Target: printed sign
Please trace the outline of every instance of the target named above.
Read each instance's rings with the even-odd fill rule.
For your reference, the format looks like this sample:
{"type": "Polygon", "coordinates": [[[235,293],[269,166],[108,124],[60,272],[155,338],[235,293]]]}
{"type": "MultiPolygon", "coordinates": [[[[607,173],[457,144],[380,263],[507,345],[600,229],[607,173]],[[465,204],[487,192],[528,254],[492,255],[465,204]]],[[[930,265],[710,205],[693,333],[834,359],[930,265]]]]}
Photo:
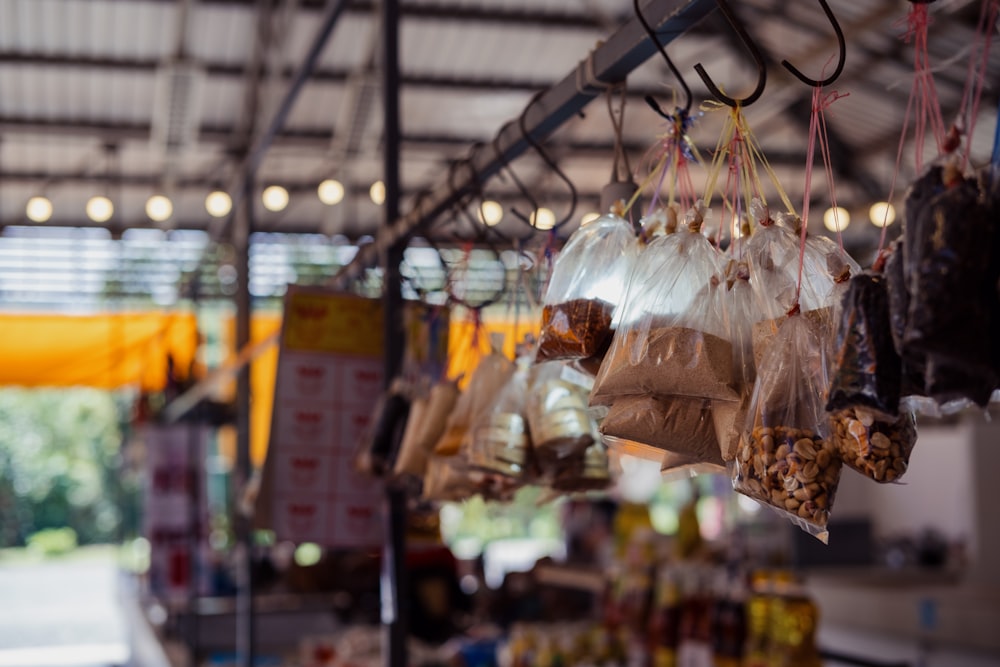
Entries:
{"type": "Polygon", "coordinates": [[[301,542],[313,542],[330,547],[376,547],[383,541],[381,509],[382,487],[378,481],[364,476],[354,468],[354,454],[361,435],[367,428],[383,386],[383,322],[380,302],[322,289],[291,286],[286,296],[268,456],[265,466],[266,507],[261,509],[278,538],[301,542]]]}

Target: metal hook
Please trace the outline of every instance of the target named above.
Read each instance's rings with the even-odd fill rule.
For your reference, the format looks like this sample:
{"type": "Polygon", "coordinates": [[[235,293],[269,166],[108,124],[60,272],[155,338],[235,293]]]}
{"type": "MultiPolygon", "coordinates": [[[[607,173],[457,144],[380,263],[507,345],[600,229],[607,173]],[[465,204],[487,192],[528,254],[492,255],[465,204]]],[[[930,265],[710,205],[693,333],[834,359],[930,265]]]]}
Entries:
{"type": "Polygon", "coordinates": [[[725,0],[716,0],[716,4],[745,47],[750,53],[756,65],[758,73],[758,79],[756,87],[750,95],[741,99],[735,99],[723,93],[715,84],[709,76],[701,63],[696,64],[694,68],[708,89],[715,98],[726,105],[734,108],[738,106],[746,107],[755,102],[763,93],[766,83],[766,65],[758,48],[725,0]]]}
{"type": "MultiPolygon", "coordinates": [[[[567,214],[553,225],[552,230],[557,229],[571,220],[576,210],[578,201],[578,194],[575,186],[565,173],[537,141],[532,138],[526,128],[526,114],[533,104],[540,98],[544,91],[539,91],[531,99],[522,112],[518,120],[522,136],[528,144],[532,146],[549,168],[566,184],[570,191],[571,203],[567,214]]],[[[530,224],[530,220],[514,209],[515,214],[530,224]]],[[[538,208],[536,203],[532,201],[536,212],[538,208]]]]}
{"type": "MultiPolygon", "coordinates": [[[[667,65],[681,86],[685,97],[685,103],[683,107],[684,116],[689,115],[692,104],[692,94],[690,89],[680,72],[670,58],[655,32],[645,18],[640,8],[640,0],[633,0],[635,14],[650,38],[654,42],[667,65]]],[[[656,113],[669,120],[670,116],[664,112],[652,96],[648,94],[645,99],[647,103],[656,113]]]]}
{"type": "Polygon", "coordinates": [[[787,60],[782,60],[781,63],[789,72],[805,84],[815,87],[822,87],[833,83],[841,74],[845,65],[846,55],[846,49],[845,38],[841,26],[833,13],[826,0],[819,0],[820,5],[828,18],[835,32],[839,48],[839,57],[837,67],[831,76],[819,81],[810,78],[804,75],[787,60]]]}

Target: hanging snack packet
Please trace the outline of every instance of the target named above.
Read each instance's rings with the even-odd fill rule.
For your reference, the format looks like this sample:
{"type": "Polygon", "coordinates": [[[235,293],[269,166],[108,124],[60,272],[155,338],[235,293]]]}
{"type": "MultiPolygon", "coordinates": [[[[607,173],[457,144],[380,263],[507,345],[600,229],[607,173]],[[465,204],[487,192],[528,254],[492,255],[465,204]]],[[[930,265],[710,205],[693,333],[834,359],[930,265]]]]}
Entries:
{"type": "Polygon", "coordinates": [[[370,475],[381,476],[389,471],[407,425],[410,411],[412,386],[401,377],[396,377],[390,384],[389,388],[383,393],[375,404],[370,422],[371,426],[362,434],[356,450],[356,465],[358,469],[370,475]]]}
{"type": "Polygon", "coordinates": [[[914,416],[909,412],[904,412],[894,419],[887,419],[861,407],[851,407],[831,413],[831,437],[844,464],[877,482],[895,482],[905,473],[917,437],[914,416]]]}
{"type": "Polygon", "coordinates": [[[641,254],[630,281],[623,318],[596,379],[590,401],[592,405],[607,405],[617,397],[635,395],[678,396],[736,401],[731,346],[725,320],[725,289],[719,286],[720,254],[701,233],[705,210],[701,205],[689,213],[682,228],[674,234],[654,239],[641,254]]]}
{"type": "Polygon", "coordinates": [[[527,424],[524,413],[528,382],[526,370],[517,370],[497,395],[494,404],[474,422],[471,441],[468,450],[468,458],[470,466],[509,477],[518,478],[522,476],[528,464],[530,441],[527,424]]]}
{"type": "Polygon", "coordinates": [[[756,364],[753,356],[752,341],[753,324],[758,315],[749,280],[749,268],[745,261],[736,262],[731,260],[726,269],[727,307],[730,336],[733,353],[733,366],[737,381],[738,401],[713,400],[712,405],[712,417],[721,455],[724,461],[733,460],[744,424],[756,375],[756,364]]]}
{"type": "Polygon", "coordinates": [[[434,453],[441,456],[454,456],[459,452],[469,433],[471,426],[492,404],[500,390],[515,372],[515,364],[498,352],[492,352],[481,360],[473,374],[465,391],[457,400],[448,421],[445,431],[437,442],[434,453]]]}
{"type": "Polygon", "coordinates": [[[453,411],[460,393],[456,382],[446,380],[436,383],[427,397],[419,397],[413,401],[407,426],[393,470],[394,475],[398,477],[409,476],[422,479],[426,471],[427,461],[444,432],[450,415],[453,411]]]}
{"type": "Polygon", "coordinates": [[[567,458],[551,478],[548,485],[555,491],[563,493],[579,493],[605,490],[612,485],[613,479],[610,469],[608,454],[602,442],[596,441],[582,451],[574,454],[567,458]]]}
{"type": "Polygon", "coordinates": [[[483,482],[485,476],[482,471],[470,470],[464,456],[441,456],[433,455],[429,457],[423,484],[422,500],[442,502],[458,502],[466,500],[474,496],[483,482]]]}
{"type": "Polygon", "coordinates": [[[802,315],[793,315],[783,323],[760,365],[744,432],[732,470],[733,486],[737,491],[779,510],[799,526],[825,543],[828,537],[826,528],[841,472],[841,461],[832,442],[824,437],[827,427],[822,399],[827,382],[822,361],[824,343],[814,325],[802,315]]]}
{"type": "Polygon", "coordinates": [[[570,237],[555,263],[551,279],[544,298],[541,329],[536,361],[559,359],[580,359],[600,355],[611,341],[615,311],[622,299],[637,250],[636,235],[630,222],[614,214],[605,214],[594,221],[582,226],[570,237]]]}
{"type": "Polygon", "coordinates": [[[888,293],[885,280],[881,274],[866,272],[852,278],[843,302],[843,313],[836,337],[836,356],[830,370],[832,380],[826,407],[828,411],[834,412],[850,407],[861,407],[877,413],[880,418],[889,421],[894,420],[899,411],[902,363],[891,338],[888,293]]]}
{"type": "Polygon", "coordinates": [[[535,455],[544,473],[558,467],[560,460],[581,454],[594,442],[594,425],[587,406],[589,378],[584,378],[561,362],[547,362],[532,369],[525,410],[535,455]]]}

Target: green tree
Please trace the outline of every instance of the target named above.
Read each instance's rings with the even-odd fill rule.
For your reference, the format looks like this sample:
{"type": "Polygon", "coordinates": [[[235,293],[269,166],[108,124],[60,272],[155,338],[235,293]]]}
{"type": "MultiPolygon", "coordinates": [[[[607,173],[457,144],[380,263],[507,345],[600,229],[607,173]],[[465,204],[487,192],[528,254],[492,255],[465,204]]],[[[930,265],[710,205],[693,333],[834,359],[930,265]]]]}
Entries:
{"type": "Polygon", "coordinates": [[[112,394],[90,389],[50,390],[4,389],[0,391],[0,546],[23,545],[28,536],[42,529],[68,527],[76,531],[81,544],[110,541],[114,537],[119,520],[118,506],[122,491],[116,470],[121,440],[117,405],[112,394]]]}

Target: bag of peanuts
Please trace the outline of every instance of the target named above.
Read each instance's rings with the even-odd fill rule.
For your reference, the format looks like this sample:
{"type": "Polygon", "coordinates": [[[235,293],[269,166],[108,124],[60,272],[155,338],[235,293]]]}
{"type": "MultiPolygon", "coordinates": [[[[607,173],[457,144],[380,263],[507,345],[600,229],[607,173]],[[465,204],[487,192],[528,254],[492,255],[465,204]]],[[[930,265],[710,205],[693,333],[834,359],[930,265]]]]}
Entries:
{"type": "Polygon", "coordinates": [[[844,464],[877,482],[885,483],[898,481],[907,470],[911,454],[917,438],[915,420],[911,412],[905,411],[898,416],[887,418],[861,407],[850,407],[830,413],[831,438],[844,464]]]}
{"type": "Polygon", "coordinates": [[[570,238],[557,258],[543,302],[542,323],[535,361],[562,359],[582,359],[602,355],[612,340],[615,312],[622,300],[638,248],[637,238],[632,224],[620,216],[609,213],[579,228],[570,238]]]}
{"type": "Polygon", "coordinates": [[[721,255],[701,232],[705,211],[701,203],[685,217],[685,222],[676,233],[654,239],[641,254],[630,282],[622,319],[596,378],[590,401],[591,405],[609,405],[618,397],[635,395],[676,396],[710,399],[737,400],[733,371],[732,350],[725,314],[725,287],[721,285],[721,255]]]}
{"type": "Polygon", "coordinates": [[[828,538],[827,525],[840,477],[842,463],[835,446],[829,438],[823,398],[827,382],[822,360],[824,343],[815,324],[798,313],[783,322],[760,364],[743,434],[731,470],[734,489],[777,510],[796,524],[825,543],[828,538]]]}

